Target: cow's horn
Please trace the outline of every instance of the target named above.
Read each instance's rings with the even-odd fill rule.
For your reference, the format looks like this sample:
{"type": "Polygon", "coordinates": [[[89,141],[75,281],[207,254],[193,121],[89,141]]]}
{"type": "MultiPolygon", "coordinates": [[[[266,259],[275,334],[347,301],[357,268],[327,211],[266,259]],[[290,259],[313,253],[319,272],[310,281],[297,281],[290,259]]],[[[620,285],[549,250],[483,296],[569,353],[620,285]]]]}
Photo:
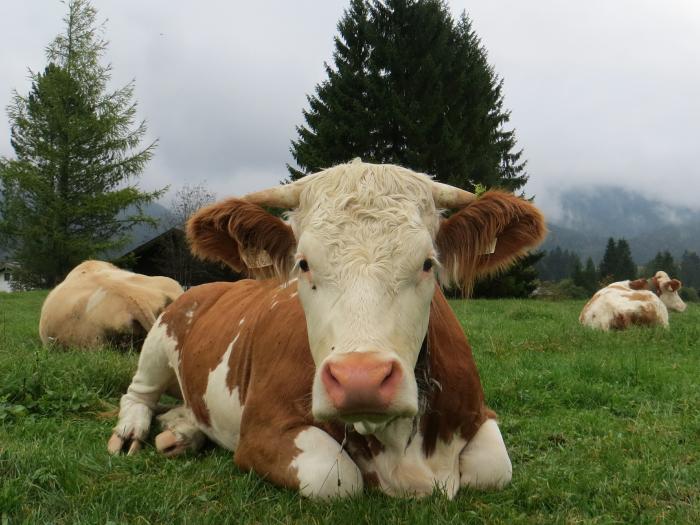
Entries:
{"type": "Polygon", "coordinates": [[[476,195],[465,190],[434,181],[432,183],[432,192],[435,204],[437,208],[456,209],[461,208],[476,200],[476,195]]]}
{"type": "Polygon", "coordinates": [[[243,199],[247,201],[258,205],[278,208],[291,209],[296,208],[299,203],[299,197],[302,187],[299,183],[292,183],[274,187],[245,195],[243,199]]]}

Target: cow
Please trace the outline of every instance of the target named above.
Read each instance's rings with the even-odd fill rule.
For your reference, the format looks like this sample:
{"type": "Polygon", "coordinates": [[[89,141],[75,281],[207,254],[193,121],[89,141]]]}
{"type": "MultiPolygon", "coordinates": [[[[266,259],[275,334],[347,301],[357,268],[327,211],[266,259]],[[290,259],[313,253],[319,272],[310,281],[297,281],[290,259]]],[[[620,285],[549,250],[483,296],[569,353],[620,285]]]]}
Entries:
{"type": "Polygon", "coordinates": [[[154,277],[142,275],[123,270],[107,262],[95,260],[87,260],[75,267],[58,286],[49,293],[42,306],[39,327],[41,341],[46,346],[56,346],[95,349],[105,344],[111,344],[118,347],[140,346],[159,314],[184,292],[176,280],[165,277],[154,277]]]}
{"type": "Polygon", "coordinates": [[[613,283],[598,291],[585,305],[579,317],[579,321],[584,325],[605,331],[614,330],[622,330],[634,325],[641,326],[660,326],[668,328],[669,324],[668,309],[680,312],[686,310],[686,305],[678,295],[678,291],[681,287],[681,282],[677,279],[671,279],[665,271],[658,271],[652,278],[648,279],[627,280],[613,283]]]}
{"type": "Polygon", "coordinates": [[[494,413],[486,406],[478,372],[464,332],[441,291],[438,280],[468,289],[475,277],[500,271],[541,242],[545,234],[544,218],[533,204],[505,192],[491,191],[479,196],[432,180],[429,176],[396,166],[365,163],[357,160],[304,177],[293,183],[216,203],[198,211],[187,224],[191,250],[201,258],[226,262],[238,272],[274,272],[277,278],[202,285],[191,289],[167,308],[147,336],[133,380],[120,402],[119,420],[108,443],[109,453],[137,453],[146,439],[161,393],[176,377],[185,403],[158,417],[164,429],[155,439],[156,450],[170,456],[200,447],[206,438],[234,452],[234,462],[245,471],[254,471],[276,485],[297,490],[306,497],[323,498],[356,494],[368,485],[394,496],[422,496],[438,489],[453,498],[460,487],[499,488],[510,482],[512,467],[494,413]],[[262,206],[290,210],[286,222],[265,211],[262,206]],[[441,216],[446,208],[454,211],[448,219],[441,216]]]}

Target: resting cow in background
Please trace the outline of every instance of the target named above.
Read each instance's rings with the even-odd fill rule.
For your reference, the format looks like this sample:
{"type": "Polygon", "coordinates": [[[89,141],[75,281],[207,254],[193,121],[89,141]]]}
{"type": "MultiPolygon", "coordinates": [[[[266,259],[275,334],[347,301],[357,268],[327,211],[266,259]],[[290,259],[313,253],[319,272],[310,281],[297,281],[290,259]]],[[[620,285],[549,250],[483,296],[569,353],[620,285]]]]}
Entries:
{"type": "Polygon", "coordinates": [[[93,349],[105,344],[120,346],[141,343],[163,309],[183,293],[181,286],[172,279],[164,277],[154,277],[137,274],[120,269],[107,262],[91,260],[82,263],[73,269],[59,285],[50,292],[42,306],[39,328],[40,336],[44,345],[57,344],[62,346],[93,349]]]}
{"type": "Polygon", "coordinates": [[[647,326],[659,326],[668,327],[668,309],[680,312],[686,310],[686,305],[678,295],[678,291],[681,287],[681,282],[677,279],[671,279],[664,271],[659,271],[650,279],[640,279],[632,281],[624,281],[613,283],[598,291],[588,302],[584,307],[579,317],[579,321],[586,326],[607,331],[613,329],[624,329],[632,325],[647,326]]]}
{"type": "Polygon", "coordinates": [[[274,271],[282,280],[208,284],[191,289],[166,309],[146,339],[135,376],[120,404],[119,420],[108,446],[111,453],[136,452],[147,437],[154,410],[163,390],[176,376],[186,404],[159,417],[165,429],[156,439],[156,448],[169,456],[200,446],[206,437],[235,452],[235,463],[281,486],[298,489],[304,496],[323,497],[354,494],[369,483],[392,495],[424,495],[438,489],[453,497],[461,486],[502,487],[511,480],[511,464],[493,412],[486,407],[478,373],[463,330],[437,284],[438,277],[468,288],[476,276],[497,272],[540,242],[546,232],[542,216],[532,204],[506,193],[489,192],[477,199],[471,193],[432,181],[428,176],[395,166],[368,164],[358,160],[305,177],[294,183],[214,204],[200,210],[188,222],[188,235],[195,255],[225,262],[238,271],[274,271]],[[266,212],[261,206],[290,209],[288,224],[266,212]],[[441,220],[441,209],[457,210],[449,219],[441,220]]]}

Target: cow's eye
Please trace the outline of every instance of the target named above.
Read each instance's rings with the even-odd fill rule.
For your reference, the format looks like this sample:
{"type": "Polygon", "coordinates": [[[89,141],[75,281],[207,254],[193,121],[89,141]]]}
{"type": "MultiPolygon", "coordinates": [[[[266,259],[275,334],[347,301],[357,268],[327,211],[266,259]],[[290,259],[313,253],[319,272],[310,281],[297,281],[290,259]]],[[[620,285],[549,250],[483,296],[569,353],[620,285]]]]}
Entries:
{"type": "Polygon", "coordinates": [[[429,272],[431,269],[433,265],[433,263],[432,259],[426,259],[423,264],[423,271],[425,272],[429,272]]]}
{"type": "Polygon", "coordinates": [[[305,259],[301,259],[299,262],[299,268],[300,268],[302,272],[307,272],[309,271],[309,267],[308,263],[305,259]]]}

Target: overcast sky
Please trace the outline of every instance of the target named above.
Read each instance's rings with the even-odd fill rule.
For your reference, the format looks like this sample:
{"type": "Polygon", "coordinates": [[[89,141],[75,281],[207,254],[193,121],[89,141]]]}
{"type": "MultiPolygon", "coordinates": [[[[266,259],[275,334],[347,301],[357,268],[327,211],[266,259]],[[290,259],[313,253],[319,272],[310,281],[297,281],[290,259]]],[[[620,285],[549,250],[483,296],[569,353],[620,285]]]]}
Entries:
{"type": "MultiPolygon", "coordinates": [[[[575,185],[585,188],[598,183],[622,185],[669,202],[700,208],[700,2],[696,0],[527,0],[451,0],[449,4],[455,16],[466,10],[489,53],[490,62],[504,80],[505,100],[532,178],[526,189],[548,213],[556,214],[557,191],[575,185]]],[[[336,25],[347,5],[347,0],[313,0],[277,1],[93,0],[100,20],[107,18],[108,61],[112,63],[114,87],[134,78],[140,116],[147,119],[149,137],[160,140],[156,154],[143,176],[141,185],[148,189],[205,181],[220,197],[241,194],[275,184],[287,175],[285,163],[292,161],[288,150],[306,103],[306,97],[325,76],[322,63],[331,60],[336,25]]],[[[0,0],[0,107],[9,104],[13,88],[26,95],[30,85],[26,69],[41,70],[46,64],[44,48],[63,27],[64,5],[56,0],[0,0]]],[[[7,117],[0,118],[0,155],[12,156],[7,117]]]]}

